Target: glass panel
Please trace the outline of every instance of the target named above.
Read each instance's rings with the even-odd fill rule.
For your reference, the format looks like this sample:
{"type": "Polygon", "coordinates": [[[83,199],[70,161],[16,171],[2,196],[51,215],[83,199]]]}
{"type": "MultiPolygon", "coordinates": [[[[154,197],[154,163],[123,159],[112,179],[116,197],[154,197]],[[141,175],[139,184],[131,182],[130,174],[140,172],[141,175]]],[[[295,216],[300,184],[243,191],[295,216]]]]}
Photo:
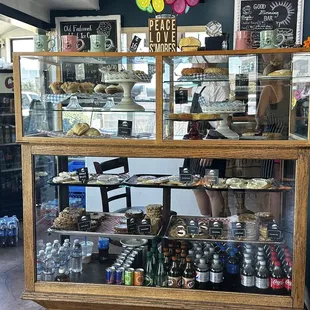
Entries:
{"type": "Polygon", "coordinates": [[[192,139],[199,140],[211,138],[253,140],[306,140],[308,136],[308,100],[309,96],[308,69],[308,53],[297,54],[283,53],[267,54],[226,56],[216,55],[196,56],[188,57],[180,56],[164,58],[164,80],[165,98],[170,104],[164,103],[164,123],[163,138],[169,140],[192,139]]]}
{"type": "Polygon", "coordinates": [[[108,139],[112,138],[155,139],[155,122],[156,78],[154,73],[155,57],[149,57],[25,57],[21,57],[21,64],[27,64],[27,71],[23,68],[21,75],[23,128],[24,136],[41,137],[85,138],[108,139]],[[86,123],[85,128],[81,130],[81,123],[86,123]]]}
{"type": "Polygon", "coordinates": [[[188,159],[112,158],[77,158],[42,156],[34,156],[36,187],[35,186],[37,273],[37,281],[68,281],[82,283],[113,283],[133,285],[130,279],[130,268],[144,268],[133,276],[139,285],[166,286],[180,285],[186,257],[190,257],[193,267],[187,269],[183,285],[192,286],[197,289],[216,290],[288,295],[293,248],[295,184],[295,161],[239,159],[216,159],[212,160],[188,159]],[[177,266],[171,269],[171,263],[175,259],[177,266]],[[128,274],[121,278],[124,268],[128,274]],[[152,260],[147,264],[147,257],[152,260]],[[85,244],[90,246],[87,251],[85,244]]]}

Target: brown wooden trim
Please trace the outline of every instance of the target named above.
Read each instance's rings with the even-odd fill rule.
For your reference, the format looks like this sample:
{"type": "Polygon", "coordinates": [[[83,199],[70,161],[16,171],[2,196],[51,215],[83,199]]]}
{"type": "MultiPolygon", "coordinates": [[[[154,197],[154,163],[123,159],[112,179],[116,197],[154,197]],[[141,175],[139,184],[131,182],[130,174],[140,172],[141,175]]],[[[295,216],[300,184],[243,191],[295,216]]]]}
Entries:
{"type": "Polygon", "coordinates": [[[19,56],[15,55],[15,53],[14,52],[13,64],[13,68],[14,88],[14,96],[15,114],[16,134],[16,140],[19,141],[23,139],[22,110],[21,88],[21,84],[20,65],[20,61],[19,56]]]}
{"type": "Polygon", "coordinates": [[[89,146],[86,148],[82,145],[73,146],[71,145],[52,145],[54,144],[42,145],[32,145],[32,154],[39,155],[52,155],[75,156],[98,156],[96,157],[105,156],[132,157],[141,158],[211,158],[233,158],[240,159],[244,158],[269,159],[297,159],[298,157],[299,151],[295,149],[288,149],[284,151],[280,151],[276,149],[257,148],[247,149],[242,148],[233,150],[228,148],[224,148],[219,151],[219,148],[214,147],[204,148],[194,148],[190,149],[181,147],[169,148],[154,146],[150,147],[142,146],[137,147],[117,145],[104,148],[100,146],[89,146]]]}
{"type": "Polygon", "coordinates": [[[300,156],[296,163],[296,174],[295,178],[296,182],[295,196],[294,229],[293,265],[294,270],[293,275],[293,285],[292,289],[293,307],[302,308],[304,304],[305,278],[306,266],[306,256],[307,234],[307,222],[308,200],[309,176],[309,156],[308,152],[301,152],[300,156]]]}
{"type": "Polygon", "coordinates": [[[22,168],[23,190],[23,220],[24,242],[24,259],[25,281],[25,289],[30,291],[34,290],[35,276],[35,236],[34,231],[35,225],[34,202],[34,168],[33,160],[31,152],[31,146],[22,145],[22,168]]]}
{"type": "Polygon", "coordinates": [[[262,295],[225,292],[205,291],[196,290],[168,289],[141,287],[120,286],[108,285],[81,284],[77,283],[40,283],[35,284],[35,293],[48,293],[59,296],[67,294],[75,295],[73,301],[81,300],[87,295],[89,300],[96,299],[101,303],[108,303],[109,300],[112,304],[130,304],[134,306],[153,306],[156,301],[157,306],[165,305],[171,308],[179,307],[182,302],[182,308],[187,309],[192,309],[188,306],[195,304],[199,310],[201,303],[212,303],[238,305],[243,305],[270,306],[271,303],[279,307],[286,308],[292,307],[292,298],[288,296],[262,295]]]}
{"type": "Polygon", "coordinates": [[[156,139],[157,143],[160,143],[162,139],[163,135],[163,68],[162,57],[157,57],[156,62],[156,139]]]}

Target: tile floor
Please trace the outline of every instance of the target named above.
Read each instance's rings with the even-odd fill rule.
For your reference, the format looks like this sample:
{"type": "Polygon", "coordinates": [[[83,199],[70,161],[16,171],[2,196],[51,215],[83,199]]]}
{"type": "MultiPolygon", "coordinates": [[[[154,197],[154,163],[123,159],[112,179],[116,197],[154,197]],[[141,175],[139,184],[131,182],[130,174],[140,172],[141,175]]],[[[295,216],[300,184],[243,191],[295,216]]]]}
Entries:
{"type": "Polygon", "coordinates": [[[35,303],[31,301],[25,301],[20,298],[24,287],[23,246],[21,240],[17,247],[7,248],[0,248],[0,310],[43,310],[44,308],[35,303]]]}

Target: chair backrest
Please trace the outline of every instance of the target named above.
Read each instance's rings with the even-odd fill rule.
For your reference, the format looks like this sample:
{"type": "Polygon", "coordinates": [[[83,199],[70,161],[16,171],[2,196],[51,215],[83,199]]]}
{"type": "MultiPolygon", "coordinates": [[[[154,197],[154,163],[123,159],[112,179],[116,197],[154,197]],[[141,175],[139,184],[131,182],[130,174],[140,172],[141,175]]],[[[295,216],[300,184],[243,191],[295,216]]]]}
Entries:
{"type": "MultiPolygon", "coordinates": [[[[109,212],[109,202],[120,199],[126,199],[126,207],[131,209],[131,192],[129,187],[124,188],[125,193],[114,195],[108,193],[112,191],[120,188],[117,186],[106,186],[108,187],[101,186],[100,188],[102,200],[102,206],[103,212],[109,212]]],[[[94,162],[94,166],[97,174],[102,174],[115,169],[123,168],[119,174],[129,173],[128,157],[127,159],[122,157],[114,159],[105,161],[100,163],[98,162],[94,162]]]]}

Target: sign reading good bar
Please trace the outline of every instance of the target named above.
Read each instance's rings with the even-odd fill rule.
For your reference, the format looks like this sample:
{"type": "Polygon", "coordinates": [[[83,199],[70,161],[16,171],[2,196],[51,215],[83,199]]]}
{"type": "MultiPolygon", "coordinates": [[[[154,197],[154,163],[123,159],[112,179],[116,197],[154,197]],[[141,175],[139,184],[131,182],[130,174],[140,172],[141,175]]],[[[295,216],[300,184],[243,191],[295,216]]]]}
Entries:
{"type": "Polygon", "coordinates": [[[150,18],[149,21],[149,52],[173,52],[177,51],[177,27],[175,18],[150,18]]]}

